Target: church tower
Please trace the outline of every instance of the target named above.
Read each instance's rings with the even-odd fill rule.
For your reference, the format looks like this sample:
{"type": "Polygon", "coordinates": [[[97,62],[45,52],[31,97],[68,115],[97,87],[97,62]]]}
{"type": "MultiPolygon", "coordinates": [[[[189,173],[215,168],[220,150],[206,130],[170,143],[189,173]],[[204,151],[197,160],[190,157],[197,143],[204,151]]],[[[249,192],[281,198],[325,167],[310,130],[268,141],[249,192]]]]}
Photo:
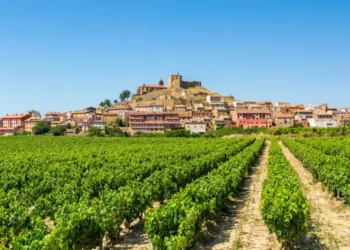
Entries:
{"type": "Polygon", "coordinates": [[[160,86],[164,86],[164,80],[163,82],[162,77],[159,81],[158,85],[160,86]]]}

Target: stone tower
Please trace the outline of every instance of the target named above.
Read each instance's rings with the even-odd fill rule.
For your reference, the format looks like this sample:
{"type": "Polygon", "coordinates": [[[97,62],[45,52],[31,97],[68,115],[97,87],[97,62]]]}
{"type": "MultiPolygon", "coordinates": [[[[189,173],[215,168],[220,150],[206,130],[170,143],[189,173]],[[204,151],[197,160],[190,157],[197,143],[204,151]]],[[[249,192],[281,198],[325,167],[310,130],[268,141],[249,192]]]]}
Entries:
{"type": "Polygon", "coordinates": [[[178,74],[174,75],[173,74],[169,76],[168,81],[168,87],[171,88],[179,88],[181,87],[182,77],[182,76],[178,74]]]}

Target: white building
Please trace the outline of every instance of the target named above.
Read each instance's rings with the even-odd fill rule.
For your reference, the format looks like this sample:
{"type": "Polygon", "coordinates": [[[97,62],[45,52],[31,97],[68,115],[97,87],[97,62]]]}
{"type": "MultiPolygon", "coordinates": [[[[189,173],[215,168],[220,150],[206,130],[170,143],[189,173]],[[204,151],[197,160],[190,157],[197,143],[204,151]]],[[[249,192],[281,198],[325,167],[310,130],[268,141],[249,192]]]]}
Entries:
{"type": "Polygon", "coordinates": [[[207,124],[206,122],[202,121],[190,121],[185,123],[185,130],[187,130],[191,132],[192,133],[197,133],[202,134],[206,132],[207,124]]]}
{"type": "Polygon", "coordinates": [[[315,109],[313,112],[313,117],[308,119],[309,125],[311,127],[325,128],[330,127],[336,127],[338,126],[338,122],[333,118],[333,115],[328,113],[323,110],[319,109],[315,109]]]}
{"type": "Polygon", "coordinates": [[[135,109],[138,112],[164,112],[164,105],[162,104],[150,104],[148,105],[137,105],[135,109]]]}
{"type": "Polygon", "coordinates": [[[224,97],[221,95],[208,95],[207,98],[207,102],[212,106],[222,106],[224,103],[224,97]]]}
{"type": "Polygon", "coordinates": [[[246,108],[246,103],[243,101],[234,101],[233,104],[235,109],[242,109],[246,108]]]}

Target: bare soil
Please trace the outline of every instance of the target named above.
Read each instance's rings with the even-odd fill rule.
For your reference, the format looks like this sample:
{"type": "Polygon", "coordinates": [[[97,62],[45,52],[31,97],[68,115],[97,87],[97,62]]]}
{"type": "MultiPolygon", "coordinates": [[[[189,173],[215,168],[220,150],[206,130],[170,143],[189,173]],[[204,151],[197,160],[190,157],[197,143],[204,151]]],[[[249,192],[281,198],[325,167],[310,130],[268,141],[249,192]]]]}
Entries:
{"type": "Polygon", "coordinates": [[[136,220],[130,224],[130,228],[128,229],[124,227],[119,239],[118,239],[114,242],[109,242],[103,249],[107,250],[108,249],[114,250],[115,249],[130,249],[145,250],[152,249],[152,244],[148,239],[145,232],[144,225],[144,221],[138,219],[136,220]]]}
{"type": "Polygon", "coordinates": [[[350,208],[344,205],[342,201],[335,198],[327,192],[325,187],[321,183],[314,180],[310,172],[304,168],[302,163],[280,142],[280,144],[285,155],[295,170],[299,175],[299,177],[304,193],[311,204],[311,217],[310,226],[312,227],[314,236],[319,243],[310,249],[350,249],[350,208]]]}
{"type": "Polygon", "coordinates": [[[267,142],[263,153],[260,158],[258,165],[254,168],[250,177],[245,180],[243,184],[242,189],[235,197],[229,200],[226,208],[227,212],[225,214],[217,216],[219,218],[214,218],[207,223],[203,232],[204,235],[200,242],[195,245],[193,249],[213,249],[217,250],[232,249],[271,249],[275,247],[279,247],[274,236],[270,234],[262,219],[260,212],[260,206],[262,187],[263,182],[266,178],[267,174],[267,166],[268,154],[270,146],[270,142],[267,142]]]}

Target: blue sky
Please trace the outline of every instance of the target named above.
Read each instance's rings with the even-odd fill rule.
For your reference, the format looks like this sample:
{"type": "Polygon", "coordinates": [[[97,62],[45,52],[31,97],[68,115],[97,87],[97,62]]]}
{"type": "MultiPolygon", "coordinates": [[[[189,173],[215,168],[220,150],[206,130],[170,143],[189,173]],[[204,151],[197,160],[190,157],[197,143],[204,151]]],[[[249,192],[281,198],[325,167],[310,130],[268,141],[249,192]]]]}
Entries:
{"type": "Polygon", "coordinates": [[[161,76],[164,80],[172,73],[180,72],[185,80],[201,80],[205,87],[226,95],[231,94],[238,99],[248,99],[320,104],[326,102],[335,107],[350,106],[349,94],[350,88],[350,1],[298,0],[283,1],[259,0],[219,0],[215,1],[195,0],[149,0],[77,1],[0,0],[0,116],[9,113],[20,113],[32,108],[43,112],[50,111],[67,111],[97,104],[107,98],[114,100],[124,88],[134,92],[141,83],[157,83],[161,76]]]}

